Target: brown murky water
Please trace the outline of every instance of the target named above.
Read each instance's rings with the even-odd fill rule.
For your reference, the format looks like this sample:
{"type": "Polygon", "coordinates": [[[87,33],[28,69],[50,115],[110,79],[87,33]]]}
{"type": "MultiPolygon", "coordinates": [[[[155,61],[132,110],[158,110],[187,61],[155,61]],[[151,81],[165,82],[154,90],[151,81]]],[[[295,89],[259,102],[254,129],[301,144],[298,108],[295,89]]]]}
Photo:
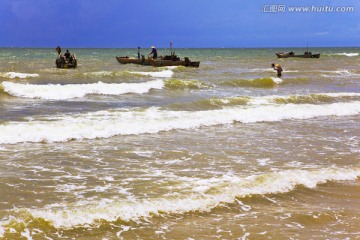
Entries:
{"type": "MultiPolygon", "coordinates": [[[[135,49],[73,49],[79,60],[79,68],[70,70],[55,69],[54,64],[55,55],[53,49],[0,49],[0,239],[360,239],[360,180],[359,149],[360,91],[359,48],[311,49],[322,54],[320,59],[276,59],[274,53],[280,49],[178,49],[177,54],[201,61],[200,68],[154,68],[145,66],[119,65],[114,56],[137,54],[135,49]],[[286,71],[280,80],[269,67],[272,62],[280,63],[286,71]]],[[[167,54],[163,48],[159,54],[167,54]]]]}

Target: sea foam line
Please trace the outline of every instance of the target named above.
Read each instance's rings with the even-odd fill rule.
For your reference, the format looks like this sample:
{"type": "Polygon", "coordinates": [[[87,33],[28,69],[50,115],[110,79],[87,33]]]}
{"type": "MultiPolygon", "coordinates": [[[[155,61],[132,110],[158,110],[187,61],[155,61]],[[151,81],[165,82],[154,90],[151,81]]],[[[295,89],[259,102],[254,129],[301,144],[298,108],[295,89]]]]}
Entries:
{"type": "Polygon", "coordinates": [[[129,73],[141,75],[154,77],[157,78],[170,78],[172,77],[174,73],[171,69],[174,69],[170,67],[167,68],[159,72],[129,72],[129,73]]]}
{"type": "Polygon", "coordinates": [[[15,79],[15,78],[19,78],[23,79],[28,78],[39,77],[39,74],[33,73],[35,74],[27,73],[10,72],[6,72],[4,73],[0,73],[0,77],[15,79]]]}
{"type": "Polygon", "coordinates": [[[15,83],[6,81],[2,82],[2,84],[4,91],[11,95],[18,97],[31,98],[37,98],[51,100],[60,100],[76,98],[83,97],[89,94],[117,95],[131,93],[135,93],[142,94],[147,92],[151,89],[161,89],[165,86],[162,80],[154,80],[150,81],[141,83],[114,83],[110,84],[101,82],[89,84],[70,84],[66,85],[54,84],[41,85],[27,84],[15,83]]]}
{"type": "Polygon", "coordinates": [[[218,110],[198,111],[172,111],[162,110],[153,107],[143,111],[115,111],[104,111],[75,115],[65,115],[49,118],[47,121],[46,117],[39,120],[33,119],[26,122],[11,122],[0,125],[0,144],[13,144],[21,142],[60,142],[67,141],[71,139],[84,139],[107,138],[118,135],[131,135],[148,134],[174,130],[191,129],[222,124],[230,124],[234,122],[248,123],[263,122],[272,122],[281,121],[289,119],[306,119],[324,116],[342,116],[355,115],[360,113],[360,101],[354,101],[352,102],[325,104],[321,105],[303,104],[296,104],[236,107],[218,110]]]}
{"type": "Polygon", "coordinates": [[[359,53],[347,53],[343,52],[345,53],[341,53],[329,54],[332,55],[345,56],[350,57],[354,57],[359,56],[359,53]]]}
{"type": "MultiPolygon", "coordinates": [[[[303,186],[307,188],[316,188],[319,184],[323,184],[330,181],[355,181],[360,175],[360,168],[349,168],[331,167],[331,168],[307,170],[288,170],[266,173],[244,177],[233,175],[225,175],[221,177],[208,179],[202,179],[194,178],[188,183],[183,183],[186,189],[193,188],[190,194],[186,194],[170,196],[165,196],[143,200],[137,199],[132,200],[106,199],[94,202],[86,202],[82,201],[71,205],[66,205],[46,206],[40,209],[22,209],[14,210],[13,214],[19,213],[23,216],[31,216],[37,219],[43,219],[51,224],[58,229],[69,229],[84,226],[97,226],[104,220],[108,222],[114,222],[120,220],[128,222],[151,218],[151,216],[158,216],[166,214],[184,214],[191,211],[208,212],[222,204],[235,203],[237,198],[241,198],[254,195],[275,194],[287,193],[294,190],[299,186],[303,186]]],[[[3,221],[0,226],[6,227],[7,223],[3,221]]],[[[247,210],[251,209],[250,205],[247,210]]]]}

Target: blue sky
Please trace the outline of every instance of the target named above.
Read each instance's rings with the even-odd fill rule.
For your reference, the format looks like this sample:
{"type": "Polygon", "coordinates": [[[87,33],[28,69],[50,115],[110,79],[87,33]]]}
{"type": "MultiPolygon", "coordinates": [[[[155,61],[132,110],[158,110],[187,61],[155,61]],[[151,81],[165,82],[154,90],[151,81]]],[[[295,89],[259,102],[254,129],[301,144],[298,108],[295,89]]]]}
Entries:
{"type": "Polygon", "coordinates": [[[360,46],[360,0],[253,0],[249,1],[235,0],[121,0],[0,0],[0,47],[53,47],[59,45],[66,47],[88,47],[131,48],[139,46],[146,47],[153,45],[160,47],[168,47],[170,39],[177,48],[187,47],[288,47],[321,46],[360,46]],[[330,6],[334,7],[350,6],[355,8],[352,12],[290,12],[289,8],[294,6],[330,6]],[[274,6],[279,7],[279,5],[285,6],[285,11],[274,11],[274,6]]]}

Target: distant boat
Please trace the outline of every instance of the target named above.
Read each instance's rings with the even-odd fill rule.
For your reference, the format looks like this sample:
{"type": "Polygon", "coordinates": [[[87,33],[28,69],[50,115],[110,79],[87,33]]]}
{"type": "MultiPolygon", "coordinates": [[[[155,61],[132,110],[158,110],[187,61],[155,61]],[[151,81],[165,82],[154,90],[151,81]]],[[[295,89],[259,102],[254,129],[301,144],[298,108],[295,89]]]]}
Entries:
{"type": "Polygon", "coordinates": [[[276,56],[279,58],[320,58],[320,53],[313,54],[312,52],[304,52],[304,54],[296,55],[294,52],[291,51],[291,52],[282,53],[284,52],[279,53],[276,53],[276,56]]]}
{"type": "Polygon", "coordinates": [[[141,59],[135,58],[131,58],[126,56],[124,57],[116,57],[117,61],[122,64],[132,64],[147,65],[151,65],[155,67],[174,66],[196,67],[199,67],[200,63],[199,61],[192,61],[187,57],[186,57],[182,60],[174,54],[172,55],[168,55],[161,57],[157,59],[147,58],[146,60],[144,56],[143,55],[141,59]]]}

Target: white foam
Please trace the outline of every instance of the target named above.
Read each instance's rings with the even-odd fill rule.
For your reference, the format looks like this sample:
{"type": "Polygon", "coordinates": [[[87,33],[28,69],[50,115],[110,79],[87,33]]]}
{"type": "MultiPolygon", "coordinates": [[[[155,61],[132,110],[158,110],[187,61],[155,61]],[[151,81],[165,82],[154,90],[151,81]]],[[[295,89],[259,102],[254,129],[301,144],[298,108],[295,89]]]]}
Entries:
{"type": "Polygon", "coordinates": [[[4,237],[5,231],[4,227],[0,225],[0,237],[4,237]]]}
{"type": "Polygon", "coordinates": [[[84,73],[85,76],[96,77],[121,77],[123,76],[125,72],[121,71],[98,71],[96,72],[90,72],[84,73]]]}
{"type": "Polygon", "coordinates": [[[2,82],[3,87],[5,92],[11,95],[19,97],[30,98],[36,98],[52,100],[60,100],[83,97],[89,94],[117,95],[132,93],[142,94],[147,92],[152,89],[161,89],[165,86],[162,80],[154,80],[150,81],[141,83],[114,83],[110,84],[101,82],[90,84],[71,84],[65,85],[55,84],[40,85],[15,83],[6,81],[2,82]]]}
{"type": "Polygon", "coordinates": [[[6,72],[4,73],[0,73],[0,77],[15,79],[15,78],[19,78],[23,79],[28,78],[39,77],[39,74],[26,73],[10,72],[6,72]]]}
{"type": "Polygon", "coordinates": [[[167,69],[163,70],[159,72],[131,72],[129,73],[142,75],[146,76],[149,76],[157,78],[171,78],[173,76],[174,72],[170,69],[167,69]]]}
{"type": "Polygon", "coordinates": [[[30,233],[30,230],[28,229],[24,229],[24,230],[21,234],[21,236],[25,237],[26,239],[31,240],[33,239],[30,233]]]}
{"type": "MultiPolygon", "coordinates": [[[[360,75],[360,74],[354,73],[349,70],[343,69],[339,70],[335,70],[331,71],[323,70],[318,72],[320,72],[334,74],[340,75],[338,76],[342,77],[359,77],[360,75]]],[[[325,74],[321,74],[321,76],[326,77],[334,77],[334,75],[325,74]]]]}
{"type": "Polygon", "coordinates": [[[332,97],[359,97],[360,95],[360,93],[350,92],[340,92],[338,93],[317,93],[320,95],[326,95],[332,97]]]}
{"type": "Polygon", "coordinates": [[[265,158],[261,159],[257,159],[257,161],[260,166],[265,166],[269,164],[267,163],[271,162],[271,159],[270,158],[265,158]]]}
{"type": "Polygon", "coordinates": [[[352,57],[359,56],[359,53],[347,53],[343,52],[345,53],[337,53],[332,55],[336,55],[343,56],[352,57]]]}
{"type": "Polygon", "coordinates": [[[254,72],[273,72],[274,70],[275,69],[268,67],[270,68],[260,68],[248,69],[244,69],[245,71],[254,72]]]}
{"type": "MultiPolygon", "coordinates": [[[[111,199],[104,199],[100,201],[82,201],[73,205],[53,207],[52,205],[46,206],[42,209],[26,209],[33,217],[44,219],[49,222],[58,229],[63,228],[67,229],[79,226],[84,226],[98,224],[100,219],[110,222],[116,221],[120,219],[124,221],[140,221],[154,215],[158,216],[162,214],[183,214],[192,211],[208,212],[221,204],[232,203],[236,202],[238,198],[246,197],[257,194],[275,194],[293,191],[296,187],[301,185],[308,188],[314,188],[318,185],[331,181],[355,181],[360,175],[360,169],[356,168],[352,169],[346,168],[330,167],[332,168],[308,170],[287,170],[243,177],[232,175],[225,175],[221,177],[208,179],[201,179],[193,178],[186,186],[190,183],[194,186],[204,186],[208,191],[204,192],[201,188],[198,193],[196,190],[186,194],[162,196],[155,198],[126,200],[117,198],[111,199]]],[[[243,211],[248,211],[251,207],[240,203],[243,211]]]]}
{"type": "Polygon", "coordinates": [[[78,186],[74,184],[63,184],[61,185],[57,185],[56,190],[59,192],[67,192],[69,193],[74,191],[75,190],[79,190],[87,188],[84,186],[78,186]]]}
{"type": "MultiPolygon", "coordinates": [[[[268,105],[273,103],[274,99],[281,98],[287,99],[290,96],[272,95],[267,95],[269,96],[253,97],[252,97],[248,103],[248,104],[257,105],[268,105]]],[[[313,95],[322,95],[331,97],[335,98],[348,97],[360,97],[360,93],[350,92],[340,92],[336,93],[316,93],[313,95]]],[[[292,95],[295,96],[300,96],[298,97],[305,96],[311,96],[309,95],[302,95],[298,94],[300,95],[292,95]]]]}
{"type": "Polygon", "coordinates": [[[154,152],[155,151],[134,151],[135,154],[142,157],[149,157],[149,158],[153,156],[154,152]]]}
{"type": "Polygon", "coordinates": [[[84,139],[107,138],[117,135],[134,135],[174,130],[189,129],[222,124],[230,124],[234,122],[250,123],[261,122],[270,122],[281,121],[291,119],[306,119],[324,116],[346,116],[360,114],[360,101],[354,101],[353,102],[326,104],[321,105],[303,104],[287,104],[259,106],[241,106],[217,110],[199,111],[172,111],[160,110],[157,108],[150,108],[144,111],[124,111],[116,110],[93,112],[85,114],[56,116],[49,118],[43,117],[38,120],[35,118],[25,122],[11,122],[0,125],[0,144],[8,143],[31,142],[39,142],[46,141],[50,142],[63,141],[67,141],[71,139],[84,139]]]}
{"type": "Polygon", "coordinates": [[[113,177],[111,176],[105,176],[107,177],[103,177],[99,178],[100,180],[109,181],[110,182],[115,181],[113,177]]]}
{"type": "Polygon", "coordinates": [[[271,79],[272,79],[274,83],[279,84],[280,84],[284,81],[280,78],[276,77],[271,77],[271,79]]]}
{"type": "Polygon", "coordinates": [[[115,72],[109,71],[99,71],[97,72],[92,72],[84,73],[85,76],[93,76],[97,77],[101,76],[99,77],[104,76],[114,76],[119,75],[115,72]]]}

